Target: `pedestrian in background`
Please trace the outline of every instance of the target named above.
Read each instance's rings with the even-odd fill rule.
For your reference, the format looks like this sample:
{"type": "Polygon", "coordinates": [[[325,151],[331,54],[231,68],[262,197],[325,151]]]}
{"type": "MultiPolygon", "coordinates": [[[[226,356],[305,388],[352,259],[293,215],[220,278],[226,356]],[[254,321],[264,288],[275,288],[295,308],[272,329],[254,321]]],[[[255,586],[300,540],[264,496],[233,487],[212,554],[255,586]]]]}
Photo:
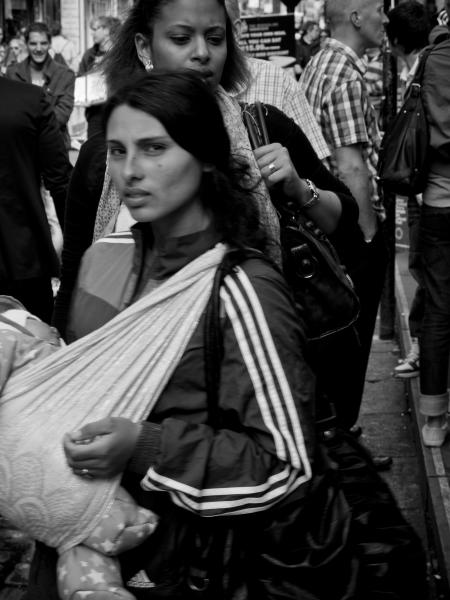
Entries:
{"type": "Polygon", "coordinates": [[[64,59],[66,65],[75,73],[77,72],[78,68],[79,59],[75,44],[62,33],[61,24],[58,22],[54,22],[51,31],[51,52],[54,58],[59,55],[64,59]]]}
{"type": "MultiPolygon", "coordinates": [[[[448,38],[435,45],[427,57],[422,82],[422,91],[430,134],[427,178],[420,218],[419,245],[422,256],[421,266],[425,293],[425,303],[420,342],[420,409],[426,420],[422,430],[424,445],[432,447],[440,447],[444,442],[448,431],[447,412],[449,403],[448,388],[448,375],[450,352],[450,116],[448,108],[450,104],[450,81],[449,77],[450,53],[450,39],[448,38]]],[[[447,14],[450,15],[450,0],[446,1],[447,14]]]]}
{"type": "MultiPolygon", "coordinates": [[[[399,75],[401,97],[407,92],[416,71],[421,51],[428,43],[428,35],[430,31],[430,25],[426,9],[422,3],[414,0],[406,0],[388,12],[389,23],[385,27],[393,55],[399,59],[400,71],[399,75]]],[[[417,286],[410,309],[408,320],[412,343],[407,356],[399,361],[398,365],[394,370],[394,375],[399,378],[407,378],[419,376],[419,344],[421,335],[424,310],[424,292],[421,259],[419,244],[419,229],[422,197],[414,195],[408,197],[407,204],[407,214],[409,234],[409,252],[408,261],[409,271],[417,282],[417,286]]]]}
{"type": "Polygon", "coordinates": [[[312,56],[320,50],[320,31],[319,24],[314,21],[306,21],[301,30],[300,37],[296,42],[296,57],[297,63],[303,71],[312,56]]]}
{"type": "MultiPolygon", "coordinates": [[[[79,66],[78,77],[94,77],[100,79],[103,77],[99,69],[102,60],[112,45],[114,39],[120,30],[121,22],[118,18],[106,16],[100,16],[91,21],[91,27],[94,43],[92,47],[87,49],[82,58],[79,66]]],[[[85,108],[85,118],[87,122],[87,137],[88,139],[101,130],[101,119],[103,102],[97,102],[85,108]]]]}
{"type": "Polygon", "coordinates": [[[53,110],[43,90],[35,86],[9,80],[3,76],[0,80],[0,179],[2,183],[0,190],[0,293],[16,297],[29,311],[49,322],[53,307],[52,276],[58,275],[59,265],[53,245],[41,195],[41,177],[54,200],[59,222],[63,227],[65,200],[71,167],[53,110]]]}
{"type": "Polygon", "coordinates": [[[87,49],[83,55],[79,65],[78,76],[83,75],[93,70],[100,62],[110,48],[121,23],[119,19],[114,17],[101,15],[91,20],[90,25],[94,42],[93,46],[87,49]]]}
{"type": "MultiPolygon", "coordinates": [[[[359,223],[363,236],[359,248],[352,248],[360,262],[350,272],[360,303],[360,312],[356,325],[360,346],[358,351],[351,340],[342,340],[335,352],[336,377],[321,378],[330,384],[327,392],[342,422],[348,427],[355,426],[362,400],[365,378],[380,299],[384,283],[388,256],[381,225],[384,218],[384,211],[378,192],[376,177],[380,136],[375,112],[364,77],[368,66],[362,58],[366,49],[382,45],[384,26],[387,21],[382,0],[326,0],[325,12],[330,34],[323,47],[310,61],[301,76],[300,81],[331,151],[330,168],[350,189],[359,206],[359,223]],[[352,356],[347,352],[346,343],[353,348],[352,356]]],[[[390,464],[389,456],[378,460],[379,466],[390,464]]]]}
{"type": "MultiPolygon", "coordinates": [[[[301,87],[297,81],[284,70],[271,62],[267,60],[258,59],[247,55],[247,66],[250,72],[250,79],[246,86],[241,86],[235,97],[242,103],[251,103],[258,101],[275,106],[295,121],[309,139],[319,158],[325,159],[330,153],[310,106],[301,87]]],[[[240,39],[242,24],[238,0],[226,0],[226,8],[234,27],[238,40],[240,39]]]]}
{"type": "Polygon", "coordinates": [[[67,148],[70,148],[70,140],[67,128],[67,123],[74,107],[74,95],[75,75],[68,67],[54,61],[50,55],[51,35],[46,23],[34,22],[26,29],[25,38],[29,55],[25,60],[8,68],[6,76],[11,79],[36,85],[43,88],[47,95],[54,112],[67,148]]]}
{"type": "Polygon", "coordinates": [[[9,40],[7,55],[5,61],[6,67],[17,64],[24,60],[28,55],[25,43],[20,37],[16,36],[9,40]]]}

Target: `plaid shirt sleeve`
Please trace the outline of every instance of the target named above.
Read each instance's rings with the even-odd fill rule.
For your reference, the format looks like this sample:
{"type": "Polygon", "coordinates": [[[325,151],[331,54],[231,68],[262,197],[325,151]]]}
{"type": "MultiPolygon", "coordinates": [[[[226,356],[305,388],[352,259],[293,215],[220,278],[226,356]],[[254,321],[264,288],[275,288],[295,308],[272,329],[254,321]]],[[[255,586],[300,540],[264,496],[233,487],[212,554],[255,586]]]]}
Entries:
{"type": "Polygon", "coordinates": [[[367,143],[369,139],[366,123],[364,116],[364,102],[361,83],[357,80],[345,82],[345,83],[332,89],[326,103],[324,103],[323,108],[325,112],[324,118],[328,120],[328,129],[333,147],[341,147],[359,143],[367,143]]]}
{"type": "Polygon", "coordinates": [[[295,121],[300,126],[314,148],[319,158],[323,159],[330,156],[330,151],[321,131],[320,127],[316,120],[312,109],[301,86],[293,78],[286,85],[287,87],[284,93],[283,111],[295,121]]]}

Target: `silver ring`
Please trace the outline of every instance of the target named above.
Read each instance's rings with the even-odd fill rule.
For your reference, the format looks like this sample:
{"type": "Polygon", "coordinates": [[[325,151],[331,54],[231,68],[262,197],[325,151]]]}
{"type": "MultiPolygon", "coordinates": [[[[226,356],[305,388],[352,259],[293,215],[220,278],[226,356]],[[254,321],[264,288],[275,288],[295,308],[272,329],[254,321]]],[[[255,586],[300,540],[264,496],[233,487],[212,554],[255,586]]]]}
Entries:
{"type": "Polygon", "coordinates": [[[91,477],[90,472],[89,474],[89,469],[85,468],[84,468],[80,470],[80,475],[84,477],[91,477]]]}
{"type": "Polygon", "coordinates": [[[273,162],[268,165],[268,168],[271,174],[276,168],[276,167],[274,163],[275,162],[273,162]]]}

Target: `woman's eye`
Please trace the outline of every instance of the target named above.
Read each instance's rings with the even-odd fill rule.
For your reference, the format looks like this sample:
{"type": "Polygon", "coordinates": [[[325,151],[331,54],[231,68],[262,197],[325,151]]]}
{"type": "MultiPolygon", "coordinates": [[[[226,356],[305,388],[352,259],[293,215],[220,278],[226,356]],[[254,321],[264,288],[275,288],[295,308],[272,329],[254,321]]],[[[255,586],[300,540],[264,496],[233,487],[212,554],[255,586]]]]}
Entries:
{"type": "Polygon", "coordinates": [[[176,44],[180,45],[187,44],[189,41],[189,37],[185,35],[178,35],[174,36],[171,36],[171,41],[172,41],[176,44]]]}
{"type": "Polygon", "coordinates": [[[154,155],[159,154],[163,152],[165,147],[163,144],[156,143],[152,143],[143,146],[143,151],[148,154],[154,155]]]}
{"type": "Polygon", "coordinates": [[[109,150],[110,156],[115,157],[119,157],[123,155],[125,153],[123,148],[117,147],[110,147],[109,150]]]}
{"type": "Polygon", "coordinates": [[[216,45],[221,45],[224,41],[224,36],[209,36],[208,38],[208,42],[211,44],[216,45]]]}

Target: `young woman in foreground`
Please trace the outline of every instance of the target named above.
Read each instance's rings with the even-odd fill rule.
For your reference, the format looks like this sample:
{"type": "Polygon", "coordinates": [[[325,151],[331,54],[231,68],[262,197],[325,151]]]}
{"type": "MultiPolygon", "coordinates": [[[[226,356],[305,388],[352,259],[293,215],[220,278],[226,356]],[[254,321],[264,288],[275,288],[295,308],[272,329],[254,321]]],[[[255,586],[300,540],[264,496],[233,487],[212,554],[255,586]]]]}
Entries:
{"type": "MultiPolygon", "coordinates": [[[[123,484],[139,504],[155,510],[163,523],[174,518],[202,517],[199,522],[211,524],[219,517],[234,517],[245,526],[252,515],[264,512],[294,493],[297,503],[305,501],[313,471],[314,438],[311,411],[314,381],[303,355],[304,335],[284,278],[263,258],[248,259],[225,279],[221,294],[223,346],[219,403],[232,426],[216,429],[208,425],[203,333],[205,312],[216,268],[229,248],[249,246],[263,250],[265,245],[248,191],[240,186],[247,167],[231,158],[228,137],[215,98],[197,74],[154,72],[117,92],[106,105],[106,137],[111,158],[111,174],[122,200],[138,223],[130,232],[113,234],[96,242],[84,256],[68,326],[73,338],[83,337],[118,316],[132,330],[133,348],[112,360],[130,362],[128,395],[132,403],[136,394],[145,392],[150,378],[152,407],[146,421],[138,422],[114,416],[89,424],[64,438],[68,464],[76,473],[96,479],[112,477],[124,471],[123,484]],[[145,374],[137,369],[130,352],[149,358],[145,374]],[[139,326],[139,319],[151,324],[152,331],[139,326]]],[[[31,571],[28,599],[54,598],[52,552],[40,546],[31,571]]],[[[146,562],[159,548],[142,546],[133,559],[134,572],[126,570],[130,591],[140,597],[142,590],[153,585],[145,571],[146,562]]],[[[125,324],[120,337],[130,335],[125,324]]],[[[173,555],[181,550],[174,544],[173,555]]],[[[165,557],[169,565],[174,557],[165,557]]]]}

